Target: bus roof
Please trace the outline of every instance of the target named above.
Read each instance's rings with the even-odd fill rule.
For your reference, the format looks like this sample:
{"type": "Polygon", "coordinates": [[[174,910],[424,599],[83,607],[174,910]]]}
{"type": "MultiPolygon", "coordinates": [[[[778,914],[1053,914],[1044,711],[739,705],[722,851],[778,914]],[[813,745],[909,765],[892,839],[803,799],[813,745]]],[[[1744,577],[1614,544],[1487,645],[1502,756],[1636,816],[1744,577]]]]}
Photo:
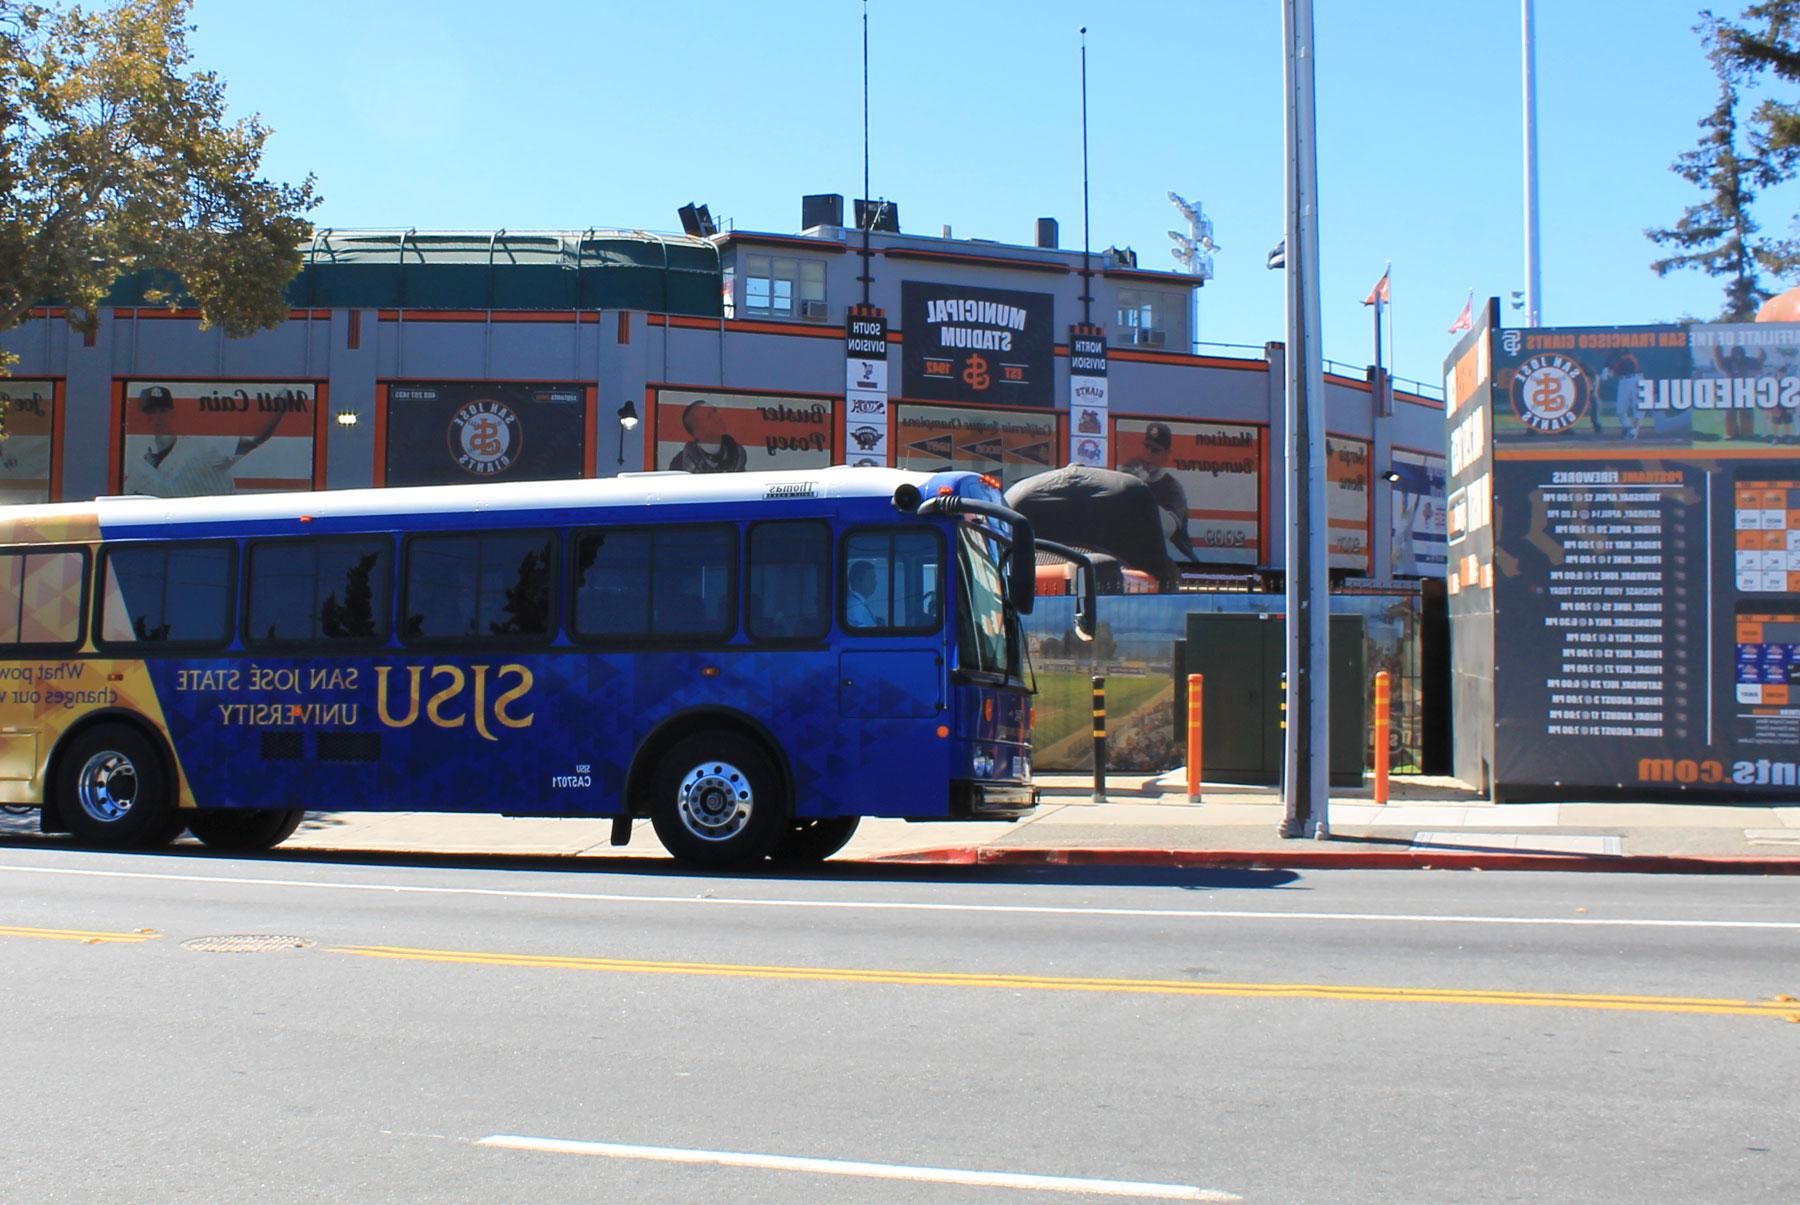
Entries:
{"type": "Polygon", "coordinates": [[[40,525],[58,529],[77,523],[98,524],[111,536],[129,528],[309,519],[353,519],[365,516],[441,515],[447,513],[531,512],[660,504],[742,503],[813,498],[828,499],[887,498],[904,482],[923,488],[928,481],[977,476],[973,473],[931,474],[893,469],[835,466],[819,469],[694,475],[677,472],[625,474],[614,478],[249,494],[168,499],[141,496],[103,497],[88,502],[0,507],[0,542],[35,542],[31,531],[40,525]]]}

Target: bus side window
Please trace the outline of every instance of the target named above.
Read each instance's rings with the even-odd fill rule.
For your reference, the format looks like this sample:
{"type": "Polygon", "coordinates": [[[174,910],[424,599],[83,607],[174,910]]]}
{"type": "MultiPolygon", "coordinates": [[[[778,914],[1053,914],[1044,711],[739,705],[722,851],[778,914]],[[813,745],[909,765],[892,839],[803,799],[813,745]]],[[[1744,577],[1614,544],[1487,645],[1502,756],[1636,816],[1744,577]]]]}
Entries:
{"type": "Polygon", "coordinates": [[[103,549],[104,589],[101,611],[101,641],[107,643],[144,643],[178,645],[221,645],[230,641],[235,547],[228,544],[157,544],[144,546],[116,545],[103,549]]]}
{"type": "Polygon", "coordinates": [[[266,540],[252,545],[249,553],[247,643],[262,643],[385,640],[389,628],[390,548],[387,539],[333,539],[266,540]]]}
{"type": "Polygon", "coordinates": [[[418,537],[406,543],[405,616],[404,635],[408,640],[453,640],[546,637],[551,633],[554,537],[542,532],[507,532],[418,537]]]}
{"type": "Polygon", "coordinates": [[[829,625],[830,546],[828,526],[820,521],[801,520],[754,523],[749,529],[747,553],[748,592],[749,602],[746,612],[746,631],[753,640],[817,640],[824,636],[829,625]]]}
{"type": "Polygon", "coordinates": [[[78,550],[0,554],[0,656],[8,645],[73,646],[80,641],[82,594],[86,570],[85,555],[78,550]]]}
{"type": "Polygon", "coordinates": [[[715,640],[729,638],[736,626],[736,529],[727,525],[603,530],[583,532],[575,538],[574,633],[589,640],[715,640]]]}
{"type": "Polygon", "coordinates": [[[926,531],[863,531],[850,534],[843,542],[842,567],[843,624],[851,632],[934,630],[941,625],[940,546],[936,534],[926,531]]]}

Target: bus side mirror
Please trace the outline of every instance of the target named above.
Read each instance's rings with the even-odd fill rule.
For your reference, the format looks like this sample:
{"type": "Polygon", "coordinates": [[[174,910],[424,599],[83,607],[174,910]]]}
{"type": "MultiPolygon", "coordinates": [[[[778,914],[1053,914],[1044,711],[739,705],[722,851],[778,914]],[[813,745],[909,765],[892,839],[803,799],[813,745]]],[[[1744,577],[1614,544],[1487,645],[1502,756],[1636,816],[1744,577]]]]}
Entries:
{"type": "Polygon", "coordinates": [[[1088,642],[1094,639],[1097,621],[1097,599],[1094,570],[1090,564],[1078,564],[1076,568],[1077,590],[1073,625],[1075,634],[1081,641],[1088,642]]]}
{"type": "Polygon", "coordinates": [[[1010,600],[1015,611],[1022,615],[1030,614],[1034,609],[1036,596],[1036,543],[1029,523],[1014,523],[1012,531],[1012,541],[1008,564],[1010,575],[1009,590],[1010,600]]]}

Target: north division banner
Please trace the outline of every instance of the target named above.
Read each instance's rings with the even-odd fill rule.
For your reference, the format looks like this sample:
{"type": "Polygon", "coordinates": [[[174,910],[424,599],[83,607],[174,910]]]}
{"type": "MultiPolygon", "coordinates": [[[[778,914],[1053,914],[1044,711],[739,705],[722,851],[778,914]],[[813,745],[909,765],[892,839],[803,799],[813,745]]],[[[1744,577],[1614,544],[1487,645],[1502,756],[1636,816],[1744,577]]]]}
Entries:
{"type": "Polygon", "coordinates": [[[119,381],[123,425],[121,479],[123,493],[177,497],[311,489],[313,483],[315,425],[323,387],[316,382],[208,381],[136,378],[119,381]]]}
{"type": "Polygon", "coordinates": [[[1178,562],[1252,565],[1260,559],[1263,433],[1260,427],[1163,419],[1115,418],[1112,445],[1116,468],[1147,482],[1163,515],[1163,533],[1169,556],[1178,562]]]}
{"type": "Polygon", "coordinates": [[[1006,486],[1056,466],[1058,444],[1055,414],[1034,414],[910,404],[896,405],[896,467],[920,471],[970,470],[994,475],[1006,486]]]}
{"type": "Polygon", "coordinates": [[[1328,560],[1330,568],[1348,569],[1362,576],[1371,573],[1370,509],[1371,467],[1371,446],[1368,441],[1327,435],[1327,511],[1329,531],[1328,560]]]}
{"type": "Polygon", "coordinates": [[[589,459],[585,438],[588,387],[578,384],[402,381],[387,383],[385,479],[387,485],[432,485],[507,480],[558,480],[582,478],[589,459]]]}
{"type": "MultiPolygon", "coordinates": [[[[653,468],[701,473],[823,468],[832,464],[832,435],[836,405],[832,399],[780,394],[756,394],[672,388],[654,390],[653,468]]],[[[864,425],[885,438],[885,429],[871,422],[864,425]]],[[[854,465],[858,447],[847,449],[854,465]]]]}
{"type": "Polygon", "coordinates": [[[45,502],[50,500],[54,409],[56,393],[54,381],[0,378],[0,504],[45,502]]]}
{"type": "Polygon", "coordinates": [[[914,282],[902,282],[903,394],[910,399],[1049,408],[1055,404],[1053,389],[1053,297],[1047,294],[914,282]]]}

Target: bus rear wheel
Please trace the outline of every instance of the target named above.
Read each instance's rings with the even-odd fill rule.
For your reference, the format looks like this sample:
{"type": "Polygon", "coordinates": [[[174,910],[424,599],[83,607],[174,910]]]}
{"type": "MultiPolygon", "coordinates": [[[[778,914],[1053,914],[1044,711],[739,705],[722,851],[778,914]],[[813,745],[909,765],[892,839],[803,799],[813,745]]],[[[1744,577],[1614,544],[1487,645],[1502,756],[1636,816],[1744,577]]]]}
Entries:
{"type": "Polygon", "coordinates": [[[659,761],[652,784],[651,819],[660,841],[676,859],[696,865],[721,868],[753,864],[767,857],[790,825],[791,806],[773,762],[761,746],[733,732],[700,732],[681,740],[659,761]]]}
{"type": "Polygon", "coordinates": [[[79,840],[112,846],[141,846],[165,844],[179,834],[180,826],[162,759],[152,739],[129,724],[104,723],[77,735],[59,760],[54,787],[60,813],[70,832],[79,840]]]}
{"type": "Polygon", "coordinates": [[[212,809],[195,812],[188,820],[188,830],[199,840],[210,848],[247,852],[268,850],[278,845],[295,831],[303,819],[304,811],[299,809],[212,809]]]}
{"type": "Polygon", "coordinates": [[[778,841],[772,855],[773,860],[780,863],[803,865],[822,862],[842,849],[856,832],[860,818],[855,816],[795,820],[778,841]]]}

